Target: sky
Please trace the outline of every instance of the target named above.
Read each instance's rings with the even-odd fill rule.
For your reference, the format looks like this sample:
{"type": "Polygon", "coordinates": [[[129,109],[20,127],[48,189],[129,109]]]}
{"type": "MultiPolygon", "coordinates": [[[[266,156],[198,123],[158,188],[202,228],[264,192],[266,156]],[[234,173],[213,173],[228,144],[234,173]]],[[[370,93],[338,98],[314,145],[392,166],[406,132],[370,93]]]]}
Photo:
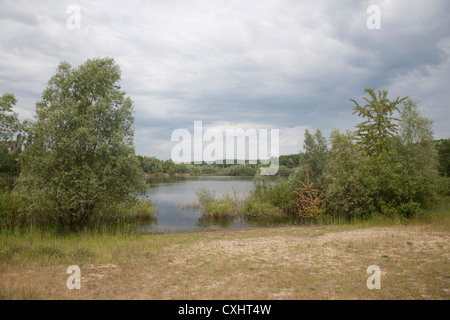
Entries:
{"type": "Polygon", "coordinates": [[[136,154],[168,160],[176,143],[170,140],[175,129],[184,128],[194,133],[194,121],[202,121],[204,130],[233,128],[279,130],[280,154],[298,153],[302,148],[305,128],[313,132],[319,128],[327,139],[332,129],[351,130],[362,120],[352,114],[354,105],[349,99],[361,101],[366,87],[388,91],[391,99],[408,96],[418,103],[423,116],[433,120],[435,139],[450,138],[450,18],[450,0],[409,1],[403,0],[376,1],[324,0],[306,1],[290,0],[270,1],[196,0],[120,1],[42,1],[0,0],[0,94],[12,92],[19,100],[14,109],[22,120],[34,117],[35,105],[60,62],[65,60],[75,67],[92,58],[112,57],[122,70],[121,87],[134,102],[136,154]],[[380,11],[367,10],[374,4],[380,11]]]}

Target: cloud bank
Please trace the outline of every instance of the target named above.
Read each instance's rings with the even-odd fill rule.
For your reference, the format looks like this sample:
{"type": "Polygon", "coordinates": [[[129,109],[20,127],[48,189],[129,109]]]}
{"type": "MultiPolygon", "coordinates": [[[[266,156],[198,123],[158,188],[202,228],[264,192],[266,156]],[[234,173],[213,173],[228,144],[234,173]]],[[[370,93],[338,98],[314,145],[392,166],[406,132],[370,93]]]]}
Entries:
{"type": "Polygon", "coordinates": [[[409,96],[419,103],[424,115],[435,121],[435,138],[450,138],[449,118],[450,48],[450,4],[447,0],[423,1],[287,1],[197,1],[193,0],[179,1],[16,1],[0,1],[0,93],[13,92],[19,100],[16,109],[22,119],[32,117],[36,103],[60,61],[67,61],[76,66],[93,57],[113,57],[122,69],[122,87],[135,103],[135,145],[138,154],[168,159],[173,145],[169,139],[176,128],[193,128],[194,121],[200,120],[207,126],[226,124],[244,128],[276,128],[280,130],[280,154],[295,153],[302,148],[304,128],[321,129],[325,136],[334,128],[352,129],[359,119],[352,115],[353,104],[349,100],[362,98],[364,88],[387,89],[391,98],[409,96]],[[369,14],[365,11],[373,3],[381,9],[381,30],[369,30],[366,25],[369,14]],[[80,29],[69,29],[66,23],[70,16],[66,9],[71,5],[80,7],[80,29]]]}

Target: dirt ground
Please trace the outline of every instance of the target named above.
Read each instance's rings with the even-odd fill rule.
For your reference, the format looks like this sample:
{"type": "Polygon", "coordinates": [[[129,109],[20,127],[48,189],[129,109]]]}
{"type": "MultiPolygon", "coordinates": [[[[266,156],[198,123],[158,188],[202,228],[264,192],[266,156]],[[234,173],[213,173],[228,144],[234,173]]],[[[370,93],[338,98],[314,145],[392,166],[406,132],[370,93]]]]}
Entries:
{"type": "Polygon", "coordinates": [[[172,235],[150,235],[105,249],[109,262],[104,264],[100,259],[81,265],[81,290],[68,290],[66,265],[43,264],[30,267],[24,264],[12,265],[1,265],[0,282],[0,298],[9,299],[217,299],[223,300],[244,299],[443,299],[450,299],[450,233],[447,226],[425,225],[376,227],[298,227],[234,230],[172,235]],[[373,265],[378,266],[381,273],[379,279],[381,288],[369,290],[366,280],[374,274],[366,270],[373,265]]]}

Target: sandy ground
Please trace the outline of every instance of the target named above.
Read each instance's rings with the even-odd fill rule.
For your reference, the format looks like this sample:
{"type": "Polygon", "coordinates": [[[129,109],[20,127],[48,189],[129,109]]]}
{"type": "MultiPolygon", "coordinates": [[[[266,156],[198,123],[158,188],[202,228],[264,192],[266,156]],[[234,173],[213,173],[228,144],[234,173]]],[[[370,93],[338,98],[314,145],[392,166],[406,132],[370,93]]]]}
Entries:
{"type": "Polygon", "coordinates": [[[60,299],[381,299],[450,299],[450,233],[448,229],[425,225],[403,226],[355,228],[317,227],[296,227],[223,231],[175,235],[157,235],[145,237],[130,245],[126,259],[122,253],[111,263],[94,263],[81,266],[81,290],[69,290],[66,286],[67,274],[64,265],[43,266],[31,269],[24,267],[3,267],[0,277],[0,292],[5,298],[60,299]],[[381,273],[380,279],[381,289],[368,289],[367,280],[372,274],[367,272],[367,268],[372,265],[379,266],[381,273]]]}

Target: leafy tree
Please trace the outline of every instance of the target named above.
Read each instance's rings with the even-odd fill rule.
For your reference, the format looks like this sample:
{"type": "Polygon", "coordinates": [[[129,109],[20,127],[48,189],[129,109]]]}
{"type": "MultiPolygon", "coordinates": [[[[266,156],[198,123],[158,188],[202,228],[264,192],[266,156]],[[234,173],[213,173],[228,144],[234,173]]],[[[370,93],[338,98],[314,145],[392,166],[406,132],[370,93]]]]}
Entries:
{"type": "Polygon", "coordinates": [[[436,142],[435,143],[437,152],[438,152],[439,167],[438,167],[440,175],[446,177],[450,177],[450,138],[448,139],[442,139],[436,142]]]}
{"type": "Polygon", "coordinates": [[[409,145],[413,145],[419,143],[430,143],[433,139],[433,131],[432,127],[433,125],[432,121],[427,118],[420,115],[419,109],[417,105],[412,99],[408,98],[403,104],[403,108],[400,112],[401,116],[400,123],[400,128],[399,133],[402,140],[405,144],[409,145]]]}
{"type": "Polygon", "coordinates": [[[17,159],[21,150],[19,149],[12,152],[8,151],[9,142],[13,141],[17,132],[20,131],[20,124],[17,113],[13,111],[13,107],[17,104],[17,100],[13,94],[9,93],[5,93],[0,98],[0,175],[11,176],[17,176],[20,170],[17,159]]]}
{"type": "Polygon", "coordinates": [[[22,159],[22,170],[18,188],[30,198],[29,214],[36,218],[42,218],[49,222],[56,222],[65,226],[76,227],[86,225],[95,217],[108,217],[113,208],[125,203],[135,203],[140,190],[144,190],[145,185],[141,178],[142,172],[136,157],[133,142],[133,103],[119,85],[121,73],[118,65],[110,58],[88,60],[77,68],[72,67],[69,63],[63,62],[58,66],[56,74],[49,80],[47,88],[43,91],[42,98],[36,105],[35,120],[26,124],[26,144],[22,159]]]}
{"type": "Polygon", "coordinates": [[[438,155],[433,140],[433,125],[432,121],[421,115],[417,104],[409,98],[403,104],[403,108],[400,113],[401,114],[399,136],[401,143],[394,145],[397,156],[396,162],[404,165],[404,171],[399,179],[409,179],[411,183],[405,183],[399,188],[405,190],[406,186],[410,186],[407,190],[409,201],[413,201],[421,205],[426,205],[426,203],[432,201],[437,192],[438,176],[438,155]]]}
{"type": "MultiPolygon", "coordinates": [[[[307,128],[305,131],[304,147],[304,152],[302,161],[308,172],[311,180],[318,189],[322,188],[323,184],[323,174],[327,161],[327,154],[328,148],[326,139],[323,136],[319,128],[314,135],[310,133],[307,128]]],[[[306,172],[305,168],[301,168],[302,177],[298,180],[306,181],[307,176],[303,176],[304,172],[306,172]]]]}
{"type": "Polygon", "coordinates": [[[390,216],[410,217],[421,212],[422,208],[432,201],[437,192],[437,163],[432,141],[433,134],[431,121],[421,116],[417,106],[413,101],[407,100],[403,104],[398,125],[400,133],[389,138],[381,157],[373,158],[364,150],[352,142],[354,135],[350,133],[342,134],[334,130],[330,138],[332,146],[329,152],[329,160],[326,173],[326,200],[329,213],[341,217],[349,218],[354,217],[365,217],[377,213],[390,216]]]}
{"type": "Polygon", "coordinates": [[[5,93],[0,98],[0,142],[6,142],[10,141],[14,139],[14,135],[18,132],[20,123],[18,119],[18,114],[11,109],[17,104],[17,100],[13,94],[9,93],[5,93]]]}
{"type": "Polygon", "coordinates": [[[348,220],[370,216],[375,209],[373,196],[374,178],[369,174],[371,164],[366,153],[361,150],[354,142],[354,133],[350,131],[343,133],[334,128],[330,136],[331,147],[328,154],[328,163],[324,174],[325,186],[325,200],[328,214],[336,218],[344,218],[348,220]]]}
{"type": "Polygon", "coordinates": [[[20,167],[19,163],[18,158],[21,152],[21,148],[11,152],[9,151],[8,150],[6,144],[2,144],[4,145],[0,145],[0,175],[14,176],[18,176],[20,172],[20,167]]]}
{"type": "Polygon", "coordinates": [[[163,172],[171,175],[175,172],[175,168],[176,164],[170,159],[169,160],[163,161],[162,165],[163,171],[163,172]]]}
{"type": "Polygon", "coordinates": [[[405,97],[401,99],[399,97],[394,101],[390,101],[387,97],[388,93],[386,90],[378,91],[378,97],[373,88],[366,88],[364,91],[368,94],[370,99],[363,97],[363,100],[367,101],[366,105],[362,106],[352,98],[351,101],[355,104],[354,111],[357,115],[367,119],[367,120],[357,125],[356,138],[361,147],[372,157],[379,158],[388,150],[389,146],[390,140],[397,132],[397,125],[394,121],[399,119],[393,117],[394,112],[399,110],[397,106],[409,97],[405,97]]]}
{"type": "Polygon", "coordinates": [[[154,174],[163,172],[163,168],[162,161],[154,157],[150,157],[138,156],[139,162],[140,160],[141,167],[145,173],[150,174],[154,174]]]}

